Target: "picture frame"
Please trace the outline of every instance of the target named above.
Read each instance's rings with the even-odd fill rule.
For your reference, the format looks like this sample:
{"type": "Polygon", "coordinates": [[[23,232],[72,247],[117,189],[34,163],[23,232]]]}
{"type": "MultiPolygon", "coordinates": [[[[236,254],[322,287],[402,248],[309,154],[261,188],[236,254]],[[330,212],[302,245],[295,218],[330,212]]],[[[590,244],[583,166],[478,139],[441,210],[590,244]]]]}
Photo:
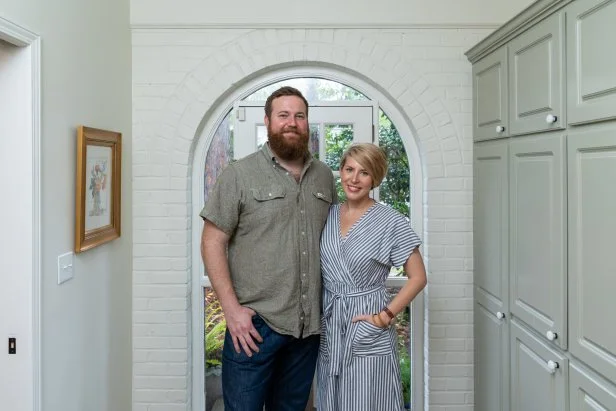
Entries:
{"type": "Polygon", "coordinates": [[[75,253],[79,253],[90,249],[117,238],[121,236],[121,169],[122,135],[118,132],[93,128],[80,125],[77,130],[76,202],[75,223],[75,253]]]}

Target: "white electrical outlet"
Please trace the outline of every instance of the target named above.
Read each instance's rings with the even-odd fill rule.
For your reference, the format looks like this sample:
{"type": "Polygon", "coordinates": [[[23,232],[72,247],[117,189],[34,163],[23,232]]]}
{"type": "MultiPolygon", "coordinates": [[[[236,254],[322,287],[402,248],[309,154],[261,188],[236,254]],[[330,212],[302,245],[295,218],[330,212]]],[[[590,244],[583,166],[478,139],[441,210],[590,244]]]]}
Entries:
{"type": "Polygon", "coordinates": [[[73,278],[74,274],[74,252],[69,252],[62,255],[58,256],[58,284],[61,284],[73,278]]]}

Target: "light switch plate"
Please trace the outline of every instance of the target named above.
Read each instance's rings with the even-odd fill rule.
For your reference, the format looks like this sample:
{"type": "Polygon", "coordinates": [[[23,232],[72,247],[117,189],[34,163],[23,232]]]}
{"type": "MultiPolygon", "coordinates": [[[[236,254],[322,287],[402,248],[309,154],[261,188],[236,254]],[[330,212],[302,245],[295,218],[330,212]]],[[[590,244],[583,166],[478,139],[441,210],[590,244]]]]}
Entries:
{"type": "Polygon", "coordinates": [[[58,284],[61,284],[73,278],[74,274],[74,252],[69,252],[62,255],[58,256],[58,284]]]}

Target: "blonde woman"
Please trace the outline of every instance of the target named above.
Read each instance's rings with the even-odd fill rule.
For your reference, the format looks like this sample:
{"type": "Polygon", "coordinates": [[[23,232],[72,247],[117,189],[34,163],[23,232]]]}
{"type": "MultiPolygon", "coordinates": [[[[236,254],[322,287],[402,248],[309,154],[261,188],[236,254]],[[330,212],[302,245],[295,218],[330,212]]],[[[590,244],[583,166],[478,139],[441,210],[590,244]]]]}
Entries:
{"type": "Polygon", "coordinates": [[[403,409],[399,364],[396,350],[397,338],[392,322],[396,314],[402,311],[426,285],[426,274],[419,248],[421,241],[410,226],[407,218],[390,207],[376,202],[369,195],[370,191],[381,183],[387,171],[387,160],[383,151],[373,144],[354,144],[342,155],[340,171],[342,186],[346,196],[346,202],[331,206],[326,224],[321,237],[321,266],[323,281],[323,314],[318,365],[318,411],[399,411],[403,409]],[[384,286],[392,266],[402,266],[409,279],[393,299],[384,286]]]}

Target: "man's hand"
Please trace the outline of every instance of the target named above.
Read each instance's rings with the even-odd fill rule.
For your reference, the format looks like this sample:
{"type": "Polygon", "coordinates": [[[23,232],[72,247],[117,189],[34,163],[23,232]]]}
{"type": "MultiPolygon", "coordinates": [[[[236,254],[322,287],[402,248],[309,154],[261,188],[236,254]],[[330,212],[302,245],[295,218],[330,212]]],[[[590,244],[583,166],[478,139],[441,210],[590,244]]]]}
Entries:
{"type": "Polygon", "coordinates": [[[253,353],[259,351],[257,343],[264,342],[252,323],[252,317],[256,314],[254,310],[240,305],[232,285],[226,251],[230,236],[206,219],[202,235],[201,250],[206,269],[211,282],[223,309],[229,332],[232,338],[235,350],[239,354],[242,348],[247,356],[251,357],[253,353]]]}
{"type": "Polygon", "coordinates": [[[259,348],[255,342],[262,343],[263,339],[253,325],[252,321],[252,317],[256,314],[254,310],[239,305],[238,308],[230,312],[225,312],[227,327],[232,338],[233,344],[236,352],[239,354],[242,348],[248,357],[251,357],[253,353],[259,352],[259,348]]]}

